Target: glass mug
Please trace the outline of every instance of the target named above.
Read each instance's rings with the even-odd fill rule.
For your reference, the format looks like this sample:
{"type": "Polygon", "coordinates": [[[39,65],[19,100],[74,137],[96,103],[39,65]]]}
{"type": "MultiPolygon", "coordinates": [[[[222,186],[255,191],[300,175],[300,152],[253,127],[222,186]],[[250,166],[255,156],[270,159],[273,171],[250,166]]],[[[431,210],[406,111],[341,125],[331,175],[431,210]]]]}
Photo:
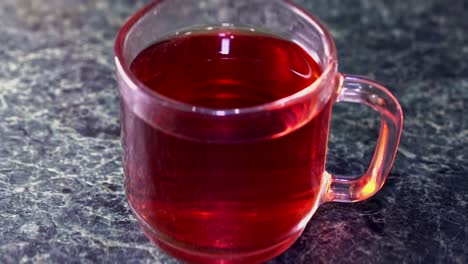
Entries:
{"type": "MultiPolygon", "coordinates": [[[[116,39],[115,54],[121,106],[122,139],[126,192],[129,205],[146,235],[158,246],[177,258],[194,263],[260,263],[281,254],[295,242],[320,204],[327,202],[356,202],[370,197],[381,188],[390,170],[396,154],[402,129],[402,110],[396,99],[382,86],[365,78],[340,74],[337,70],[337,55],[334,43],[328,31],[319,21],[304,10],[287,0],[161,0],[153,2],[138,12],[123,26],[116,39]],[[233,30],[241,28],[254,32],[265,32],[297,44],[308,53],[322,70],[316,80],[306,87],[294,93],[264,104],[235,108],[218,108],[200,106],[176,100],[148,88],[131,69],[132,62],[146,47],[182,33],[202,28],[206,31],[216,29],[233,30]],[[381,114],[380,134],[372,161],[366,173],[358,177],[334,175],[325,171],[325,165],[331,110],[334,102],[347,102],[365,104],[381,114]]],[[[179,79],[185,78],[183,70],[179,79]]]]}

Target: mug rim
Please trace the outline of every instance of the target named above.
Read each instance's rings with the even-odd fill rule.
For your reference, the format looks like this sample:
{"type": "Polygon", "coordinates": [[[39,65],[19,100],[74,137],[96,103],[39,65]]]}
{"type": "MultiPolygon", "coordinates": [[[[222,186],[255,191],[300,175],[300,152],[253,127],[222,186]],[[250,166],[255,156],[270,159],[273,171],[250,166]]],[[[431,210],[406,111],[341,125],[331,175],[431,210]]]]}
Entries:
{"type": "MultiPolygon", "coordinates": [[[[155,7],[169,0],[154,0],[139,10],[126,21],[119,31],[115,40],[114,47],[114,57],[118,74],[128,86],[120,89],[130,89],[132,93],[141,93],[142,96],[154,99],[168,107],[184,112],[196,113],[213,116],[231,116],[247,114],[278,109],[294,103],[313,93],[322,87],[322,83],[333,77],[333,73],[337,73],[337,52],[335,43],[329,31],[318,18],[317,18],[304,8],[290,0],[275,0],[284,4],[289,8],[297,15],[303,17],[312,26],[320,31],[322,36],[321,40],[324,46],[328,48],[329,54],[326,61],[327,65],[318,78],[308,86],[295,93],[267,103],[253,106],[237,108],[227,108],[219,109],[195,105],[176,100],[155,91],[140,81],[130,69],[130,65],[125,63],[124,54],[124,49],[127,37],[133,28],[147,13],[152,11],[155,7]]],[[[308,50],[303,47],[306,52],[310,54],[308,50]]]]}

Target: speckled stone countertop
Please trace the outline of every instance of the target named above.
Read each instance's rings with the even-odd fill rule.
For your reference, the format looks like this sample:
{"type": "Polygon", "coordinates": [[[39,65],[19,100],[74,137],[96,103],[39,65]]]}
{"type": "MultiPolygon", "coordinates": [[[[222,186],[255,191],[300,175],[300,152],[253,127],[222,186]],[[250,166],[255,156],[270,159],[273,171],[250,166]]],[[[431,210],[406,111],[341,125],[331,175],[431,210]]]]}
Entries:
{"type": "MultiPolygon", "coordinates": [[[[127,17],[143,5],[143,1],[121,0],[1,0],[0,8],[0,263],[179,263],[152,246],[138,228],[127,206],[124,195],[119,132],[119,112],[113,61],[113,41],[116,33],[127,17]]],[[[437,0],[379,1],[305,0],[301,2],[328,26],[336,39],[342,72],[371,76],[388,86],[401,102],[405,112],[405,127],[400,150],[393,169],[384,188],[372,199],[356,204],[326,204],[319,209],[301,238],[291,249],[270,263],[468,263],[468,130],[467,126],[468,78],[468,2],[460,0],[441,1],[437,0]]],[[[378,117],[366,108],[339,104],[334,111],[328,166],[335,173],[357,174],[362,173],[371,157],[378,132],[378,117]]]]}

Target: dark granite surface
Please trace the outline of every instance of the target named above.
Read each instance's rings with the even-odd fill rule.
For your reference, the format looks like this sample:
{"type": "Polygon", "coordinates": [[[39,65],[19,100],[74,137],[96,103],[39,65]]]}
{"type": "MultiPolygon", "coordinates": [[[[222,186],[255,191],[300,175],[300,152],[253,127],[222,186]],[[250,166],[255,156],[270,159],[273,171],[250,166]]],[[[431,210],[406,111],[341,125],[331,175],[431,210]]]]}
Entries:
{"type": "MultiPolygon", "coordinates": [[[[0,8],[0,263],[179,263],[151,245],[137,227],[124,198],[118,118],[119,114],[113,63],[113,39],[118,29],[129,15],[142,6],[144,1],[116,0],[1,0],[0,8]]],[[[313,0],[301,2],[328,25],[337,42],[341,71],[370,76],[389,86],[401,102],[405,112],[405,128],[398,157],[384,188],[372,199],[357,204],[327,204],[321,207],[311,221],[302,237],[291,249],[270,263],[468,263],[468,133],[466,111],[468,96],[468,0],[413,0],[405,1],[363,0],[350,1],[332,0],[313,0]]],[[[352,174],[363,172],[372,154],[379,123],[375,114],[363,107],[340,105],[335,108],[331,135],[328,167],[332,172],[352,174]]]]}

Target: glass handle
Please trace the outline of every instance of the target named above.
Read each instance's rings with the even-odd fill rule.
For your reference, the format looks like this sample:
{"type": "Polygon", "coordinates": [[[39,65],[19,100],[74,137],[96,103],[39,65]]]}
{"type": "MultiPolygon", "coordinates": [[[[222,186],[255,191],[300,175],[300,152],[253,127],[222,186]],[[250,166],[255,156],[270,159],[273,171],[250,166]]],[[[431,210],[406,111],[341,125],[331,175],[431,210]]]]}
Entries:
{"type": "Polygon", "coordinates": [[[324,198],[325,201],[345,202],[357,202],[368,198],[375,194],[382,187],[391,168],[396,155],[402,131],[403,121],[403,115],[401,107],[393,95],[385,88],[381,85],[371,80],[361,77],[349,75],[344,75],[342,86],[337,98],[337,102],[344,102],[364,104],[369,106],[380,114],[381,118],[381,124],[379,137],[376,146],[375,152],[369,167],[365,173],[359,177],[355,177],[327,174],[330,176],[329,187],[324,198]]]}

